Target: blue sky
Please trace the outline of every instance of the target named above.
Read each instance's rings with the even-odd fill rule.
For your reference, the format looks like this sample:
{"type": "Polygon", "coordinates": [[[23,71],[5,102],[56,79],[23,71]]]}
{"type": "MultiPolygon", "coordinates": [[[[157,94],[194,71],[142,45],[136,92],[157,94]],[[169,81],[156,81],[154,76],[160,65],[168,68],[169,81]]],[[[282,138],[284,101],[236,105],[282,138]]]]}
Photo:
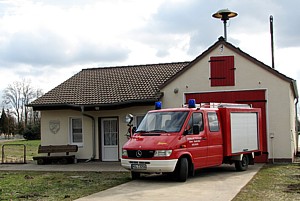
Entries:
{"type": "Polygon", "coordinates": [[[300,30],[299,13],[300,1],[294,0],[242,0],[209,0],[92,0],[0,0],[0,92],[12,82],[23,79],[30,79],[34,88],[41,88],[45,93],[84,68],[100,67],[168,62],[191,61],[218,40],[223,34],[223,25],[221,20],[212,18],[212,14],[221,9],[227,8],[238,13],[238,17],[231,19],[228,23],[228,42],[266,64],[271,66],[271,51],[269,25],[270,14],[274,16],[275,67],[278,71],[296,80],[300,80],[300,70],[297,57],[300,50],[300,30]]]}

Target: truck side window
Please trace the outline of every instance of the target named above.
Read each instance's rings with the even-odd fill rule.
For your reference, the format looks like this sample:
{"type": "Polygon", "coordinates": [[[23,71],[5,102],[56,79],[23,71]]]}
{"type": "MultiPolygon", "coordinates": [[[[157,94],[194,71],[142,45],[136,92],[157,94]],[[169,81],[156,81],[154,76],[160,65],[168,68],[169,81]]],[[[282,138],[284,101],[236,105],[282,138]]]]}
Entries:
{"type": "Polygon", "coordinates": [[[189,121],[188,125],[189,124],[188,128],[189,126],[188,134],[193,134],[193,126],[198,125],[196,126],[200,126],[199,127],[200,132],[204,130],[203,121],[203,117],[202,113],[198,113],[200,112],[197,113],[193,113],[193,114],[190,120],[189,121]]]}
{"type": "Polygon", "coordinates": [[[208,117],[209,128],[211,132],[215,132],[219,131],[219,125],[218,118],[216,112],[209,112],[207,113],[208,117]]]}

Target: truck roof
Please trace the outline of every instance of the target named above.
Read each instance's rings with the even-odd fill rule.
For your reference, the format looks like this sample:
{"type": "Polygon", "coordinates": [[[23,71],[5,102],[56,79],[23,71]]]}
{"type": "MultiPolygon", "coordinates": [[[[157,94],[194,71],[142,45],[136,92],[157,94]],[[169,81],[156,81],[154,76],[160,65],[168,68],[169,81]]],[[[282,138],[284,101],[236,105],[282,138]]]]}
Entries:
{"type": "Polygon", "coordinates": [[[151,112],[157,112],[161,111],[165,112],[165,111],[167,112],[168,111],[172,112],[170,111],[190,111],[203,110],[201,111],[205,110],[214,111],[218,110],[218,108],[191,108],[184,107],[180,108],[168,108],[164,109],[154,110],[148,111],[151,112]]]}

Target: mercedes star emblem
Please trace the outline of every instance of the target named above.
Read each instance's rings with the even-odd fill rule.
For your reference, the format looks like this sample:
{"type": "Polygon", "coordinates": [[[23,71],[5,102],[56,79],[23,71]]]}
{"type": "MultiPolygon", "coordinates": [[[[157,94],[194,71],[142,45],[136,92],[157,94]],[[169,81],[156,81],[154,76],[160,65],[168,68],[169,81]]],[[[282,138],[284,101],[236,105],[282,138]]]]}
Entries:
{"type": "Polygon", "coordinates": [[[142,151],[140,150],[139,149],[136,153],[136,155],[138,158],[142,156],[142,151]]]}

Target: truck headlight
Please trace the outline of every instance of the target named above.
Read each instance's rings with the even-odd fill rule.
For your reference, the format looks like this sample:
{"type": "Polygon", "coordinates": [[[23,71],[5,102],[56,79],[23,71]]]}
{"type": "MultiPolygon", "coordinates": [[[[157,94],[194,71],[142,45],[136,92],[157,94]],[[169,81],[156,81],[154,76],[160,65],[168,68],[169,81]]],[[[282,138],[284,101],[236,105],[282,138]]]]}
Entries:
{"type": "Polygon", "coordinates": [[[172,154],[172,150],[156,150],[154,154],[154,157],[168,157],[172,154]]]}
{"type": "Polygon", "coordinates": [[[122,156],[128,156],[127,150],[123,149],[122,152],[122,156]]]}

